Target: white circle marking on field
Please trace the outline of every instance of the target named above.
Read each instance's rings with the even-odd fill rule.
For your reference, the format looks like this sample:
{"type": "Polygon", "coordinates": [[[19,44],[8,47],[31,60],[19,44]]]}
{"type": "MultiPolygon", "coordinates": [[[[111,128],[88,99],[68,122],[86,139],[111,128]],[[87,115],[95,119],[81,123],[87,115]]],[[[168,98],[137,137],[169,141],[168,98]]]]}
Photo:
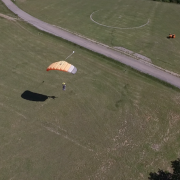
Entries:
{"type": "MultiPolygon", "coordinates": [[[[124,28],[111,26],[105,25],[97,22],[92,18],[93,14],[99,11],[102,11],[100,10],[96,10],[98,11],[94,11],[90,16],[91,21],[92,21],[97,24],[101,26],[108,27],[108,28],[121,29],[134,29],[141,28],[149,24],[150,20],[148,19],[147,23],[144,24],[140,26],[134,27],[124,28]]],[[[121,17],[122,16],[118,17],[121,18],[121,17]]]]}

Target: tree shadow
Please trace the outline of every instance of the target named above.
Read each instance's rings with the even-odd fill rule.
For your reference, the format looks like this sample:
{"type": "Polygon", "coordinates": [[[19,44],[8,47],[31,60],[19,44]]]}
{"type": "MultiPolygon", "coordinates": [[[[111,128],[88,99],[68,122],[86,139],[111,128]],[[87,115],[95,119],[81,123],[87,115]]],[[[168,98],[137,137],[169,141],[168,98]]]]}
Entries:
{"type": "Polygon", "coordinates": [[[152,174],[152,171],[149,175],[148,179],[151,180],[180,180],[180,158],[179,158],[176,160],[171,162],[171,165],[173,172],[171,173],[167,171],[164,171],[159,169],[158,172],[153,172],[152,174]]]}
{"type": "Polygon", "coordinates": [[[58,98],[54,96],[49,96],[37,93],[32,92],[28,90],[27,90],[25,91],[21,94],[21,96],[22,98],[30,101],[44,101],[48,99],[48,98],[52,98],[53,99],[58,98]]]}

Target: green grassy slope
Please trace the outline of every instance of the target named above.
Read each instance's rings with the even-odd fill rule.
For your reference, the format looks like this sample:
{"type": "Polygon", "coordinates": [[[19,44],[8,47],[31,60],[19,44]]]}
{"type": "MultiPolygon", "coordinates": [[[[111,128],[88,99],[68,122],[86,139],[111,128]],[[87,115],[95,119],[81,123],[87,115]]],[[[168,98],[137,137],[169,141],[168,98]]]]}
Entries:
{"type": "Polygon", "coordinates": [[[68,29],[111,46],[121,46],[151,58],[153,63],[164,68],[180,73],[180,30],[179,18],[180,12],[180,5],[143,0],[115,0],[112,2],[105,0],[99,0],[95,2],[92,0],[85,1],[81,0],[80,1],[68,0],[46,0],[42,1],[34,0],[29,1],[23,0],[17,0],[16,4],[21,8],[34,16],[39,18],[45,21],[68,29]],[[93,19],[98,22],[110,26],[121,27],[126,28],[139,26],[146,23],[149,18],[150,22],[147,26],[139,29],[114,29],[100,26],[91,21],[90,18],[91,13],[98,10],[102,10],[97,12],[93,15],[93,19]],[[168,33],[176,33],[176,39],[167,39],[168,33]]]}
{"type": "MultiPolygon", "coordinates": [[[[104,58],[57,38],[43,33],[39,34],[39,31],[23,22],[14,22],[0,18],[0,63],[1,67],[0,78],[0,179],[28,180],[77,179],[138,179],[147,179],[149,171],[155,171],[159,168],[167,169],[169,165],[169,161],[176,159],[180,153],[179,149],[180,145],[179,123],[180,115],[179,107],[180,101],[180,92],[164,85],[150,78],[136,72],[118,63],[104,58]],[[76,75],[55,71],[46,72],[47,66],[53,62],[62,60],[74,50],[75,54],[67,60],[78,68],[76,75]],[[32,93],[37,93],[43,95],[42,99],[48,96],[55,96],[55,99],[49,98],[43,101],[30,101],[29,98],[38,98],[32,93]],[[66,82],[67,86],[67,91],[62,91],[61,82],[66,82]],[[28,96],[20,96],[29,90],[28,96]]],[[[2,4],[0,2],[0,12],[9,14],[2,4]]]]}

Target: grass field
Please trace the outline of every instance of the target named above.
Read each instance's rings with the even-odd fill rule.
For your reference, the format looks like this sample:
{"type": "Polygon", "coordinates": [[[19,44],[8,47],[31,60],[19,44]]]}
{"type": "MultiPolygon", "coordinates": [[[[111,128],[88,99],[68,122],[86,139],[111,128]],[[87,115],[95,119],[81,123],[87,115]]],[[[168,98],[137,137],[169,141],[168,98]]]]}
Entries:
{"type": "MultiPolygon", "coordinates": [[[[141,180],[147,179],[149,173],[158,169],[169,169],[171,161],[180,156],[180,107],[180,91],[167,86],[116,62],[102,57],[77,46],[66,42],[60,39],[41,32],[21,21],[14,22],[0,17],[0,63],[1,67],[0,78],[0,179],[5,180],[9,179],[18,180],[24,179],[33,180],[72,180],[101,179],[128,180],[132,179],[141,180]],[[67,60],[78,68],[76,75],[55,71],[46,72],[46,68],[53,62],[62,60],[69,55],[72,51],[76,51],[74,55],[67,60]],[[61,82],[66,82],[68,90],[62,91],[61,82]]],[[[0,1],[0,13],[13,16],[0,1]]]]}
{"type": "Polygon", "coordinates": [[[156,2],[149,0],[115,0],[111,1],[105,0],[98,0],[95,2],[91,0],[86,1],[82,0],[77,1],[71,0],[42,0],[33,0],[29,1],[23,0],[16,0],[16,4],[25,11],[40,19],[67,29],[103,43],[112,46],[118,46],[126,48],[151,58],[153,63],[164,68],[180,73],[180,30],[180,25],[178,17],[180,16],[180,5],[160,2],[156,2]],[[142,28],[138,29],[115,29],[99,26],[90,20],[90,15],[97,10],[99,11],[93,14],[93,19],[99,23],[111,26],[126,28],[139,26],[147,23],[149,18],[150,23],[142,28]],[[167,39],[168,33],[176,33],[176,39],[167,39]]]}

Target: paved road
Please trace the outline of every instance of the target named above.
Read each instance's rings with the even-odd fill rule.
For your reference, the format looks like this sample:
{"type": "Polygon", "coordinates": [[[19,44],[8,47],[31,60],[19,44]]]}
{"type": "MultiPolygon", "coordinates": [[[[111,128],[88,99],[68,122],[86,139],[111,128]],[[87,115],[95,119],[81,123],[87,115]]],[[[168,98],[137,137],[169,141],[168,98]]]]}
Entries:
{"type": "Polygon", "coordinates": [[[92,51],[103,55],[107,57],[111,58],[129,66],[143,73],[148,74],[170,84],[179,88],[180,90],[180,78],[177,77],[171,74],[157,68],[149,64],[144,63],[127,56],[121,54],[121,53],[114,50],[105,46],[101,45],[91,41],[75,35],[71,33],[53,26],[53,25],[44,22],[30,15],[18,8],[15,4],[10,1],[12,0],[1,0],[10,10],[16,14],[21,18],[30,24],[36,27],[41,30],[49,33],[62,38],[63,39],[67,40],[76,44],[92,51]]]}

